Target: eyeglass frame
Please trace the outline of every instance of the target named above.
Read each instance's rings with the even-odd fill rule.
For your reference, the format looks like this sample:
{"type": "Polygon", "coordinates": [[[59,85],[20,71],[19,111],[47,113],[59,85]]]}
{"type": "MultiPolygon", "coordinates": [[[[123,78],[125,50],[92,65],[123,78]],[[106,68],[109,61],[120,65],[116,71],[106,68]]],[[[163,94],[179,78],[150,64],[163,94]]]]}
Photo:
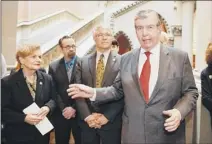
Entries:
{"type": "Polygon", "coordinates": [[[68,45],[62,48],[69,49],[71,48],[74,49],[78,46],[74,45],[70,45],[72,46],[68,45]]]}
{"type": "Polygon", "coordinates": [[[103,36],[108,37],[112,37],[112,34],[108,33],[100,33],[95,36],[99,38],[101,37],[102,39],[103,36]]]}

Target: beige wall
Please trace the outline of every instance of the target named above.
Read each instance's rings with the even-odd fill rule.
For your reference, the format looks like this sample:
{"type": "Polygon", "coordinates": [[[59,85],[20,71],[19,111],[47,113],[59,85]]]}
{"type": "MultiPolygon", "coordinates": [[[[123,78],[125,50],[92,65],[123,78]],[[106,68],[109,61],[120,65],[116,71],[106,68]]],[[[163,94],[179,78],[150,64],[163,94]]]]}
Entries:
{"type": "MultiPolygon", "coordinates": [[[[196,69],[200,70],[199,71],[199,76],[200,74],[200,73],[206,66],[205,59],[204,61],[205,55],[205,51],[209,42],[212,41],[212,1],[196,1],[196,19],[195,21],[196,25],[195,36],[196,34],[195,40],[196,38],[196,69]]],[[[199,112],[199,117],[197,117],[197,131],[199,134],[199,136],[197,137],[199,141],[199,143],[212,143],[212,132],[210,126],[210,117],[209,113],[204,106],[201,105],[203,104],[199,104],[199,108],[198,106],[199,112]]],[[[201,102],[201,96],[199,99],[200,103],[201,102]]]]}
{"type": "Polygon", "coordinates": [[[205,55],[205,51],[209,42],[212,41],[212,1],[197,1],[196,17],[196,68],[201,71],[203,69],[206,67],[206,64],[204,59],[205,55]]]}
{"type": "Polygon", "coordinates": [[[16,30],[17,18],[17,14],[18,2],[16,1],[2,1],[2,37],[2,52],[5,58],[7,64],[9,65],[13,65],[15,64],[15,60],[16,44],[16,30]]]}
{"type": "Polygon", "coordinates": [[[19,1],[18,16],[18,22],[27,21],[33,20],[49,14],[51,14],[60,10],[62,10],[66,9],[75,15],[81,18],[83,18],[99,10],[104,6],[102,3],[103,2],[95,1],[19,1]]]}
{"type": "Polygon", "coordinates": [[[30,16],[29,11],[29,7],[30,1],[18,1],[18,23],[24,21],[28,21],[29,19],[29,14],[30,16]]]}

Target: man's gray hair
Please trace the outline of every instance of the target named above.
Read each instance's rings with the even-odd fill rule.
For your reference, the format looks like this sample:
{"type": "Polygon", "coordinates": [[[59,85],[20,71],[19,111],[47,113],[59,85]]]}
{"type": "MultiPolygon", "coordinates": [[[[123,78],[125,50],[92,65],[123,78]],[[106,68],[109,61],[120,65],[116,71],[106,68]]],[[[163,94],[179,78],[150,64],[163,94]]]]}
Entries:
{"type": "Polygon", "coordinates": [[[152,12],[156,14],[158,18],[158,21],[157,26],[161,25],[161,15],[157,12],[153,10],[149,9],[145,10],[142,10],[137,13],[134,20],[136,21],[138,19],[143,19],[147,18],[149,13],[153,13],[152,12]]]}
{"type": "Polygon", "coordinates": [[[100,26],[95,27],[93,30],[93,37],[96,37],[97,33],[102,29],[107,29],[109,33],[110,32],[112,36],[113,34],[113,33],[110,27],[108,26],[98,25],[100,26]]]}

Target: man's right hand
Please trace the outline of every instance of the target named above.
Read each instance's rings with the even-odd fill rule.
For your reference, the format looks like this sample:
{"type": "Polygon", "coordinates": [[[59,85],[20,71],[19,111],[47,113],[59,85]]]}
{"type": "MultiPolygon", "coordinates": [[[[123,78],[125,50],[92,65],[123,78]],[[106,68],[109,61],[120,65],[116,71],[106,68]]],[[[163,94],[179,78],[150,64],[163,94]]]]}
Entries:
{"type": "Polygon", "coordinates": [[[96,120],[100,117],[101,117],[102,114],[98,113],[92,113],[92,114],[87,117],[86,117],[85,121],[86,121],[90,128],[101,128],[101,126],[99,122],[96,120]]]}
{"type": "Polygon", "coordinates": [[[70,84],[69,87],[69,89],[67,89],[68,95],[72,97],[73,99],[78,98],[91,98],[93,97],[95,93],[95,89],[85,85],[81,84],[70,84]]]}
{"type": "Polygon", "coordinates": [[[67,119],[71,119],[69,118],[75,117],[76,110],[74,108],[70,107],[67,107],[63,109],[63,114],[62,112],[63,116],[67,119]]]}
{"type": "Polygon", "coordinates": [[[24,120],[24,122],[25,122],[31,125],[35,125],[39,123],[43,118],[38,116],[37,114],[27,114],[24,120]]]}

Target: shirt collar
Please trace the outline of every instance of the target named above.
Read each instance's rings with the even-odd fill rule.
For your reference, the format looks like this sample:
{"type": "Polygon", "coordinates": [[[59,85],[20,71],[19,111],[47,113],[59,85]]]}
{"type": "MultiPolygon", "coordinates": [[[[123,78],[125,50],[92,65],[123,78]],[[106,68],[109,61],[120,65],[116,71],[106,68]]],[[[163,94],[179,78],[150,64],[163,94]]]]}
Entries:
{"type": "MultiPolygon", "coordinates": [[[[150,50],[151,54],[159,54],[160,50],[160,43],[157,44],[157,45],[150,50]]],[[[147,51],[145,49],[141,47],[141,51],[140,49],[141,54],[143,54],[147,51]]]]}
{"type": "Polygon", "coordinates": [[[97,57],[100,57],[101,53],[102,54],[104,54],[104,58],[107,58],[108,57],[110,53],[110,49],[106,51],[105,51],[102,53],[98,51],[97,52],[97,57]]]}
{"type": "Polygon", "coordinates": [[[64,59],[66,67],[68,66],[72,66],[74,64],[76,57],[75,55],[74,57],[73,57],[68,61],[67,61],[64,59]]]}

